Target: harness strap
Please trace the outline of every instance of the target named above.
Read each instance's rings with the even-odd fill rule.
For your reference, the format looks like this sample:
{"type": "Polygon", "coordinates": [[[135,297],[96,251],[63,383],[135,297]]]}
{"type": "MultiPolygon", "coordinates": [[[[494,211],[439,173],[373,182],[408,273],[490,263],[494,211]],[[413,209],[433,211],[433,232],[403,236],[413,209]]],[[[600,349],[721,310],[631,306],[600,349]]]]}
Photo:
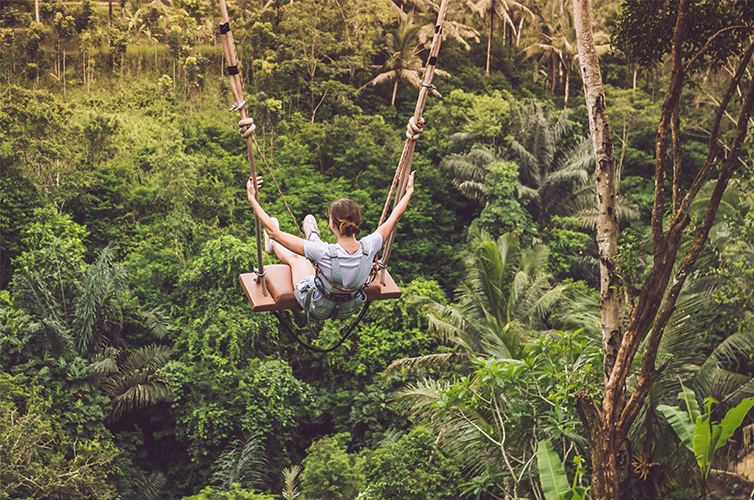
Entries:
{"type": "Polygon", "coordinates": [[[329,247],[331,261],[332,273],[332,283],[339,287],[343,287],[344,285],[342,281],[342,275],[338,258],[337,252],[337,248],[336,244],[330,244],[329,247]]]}

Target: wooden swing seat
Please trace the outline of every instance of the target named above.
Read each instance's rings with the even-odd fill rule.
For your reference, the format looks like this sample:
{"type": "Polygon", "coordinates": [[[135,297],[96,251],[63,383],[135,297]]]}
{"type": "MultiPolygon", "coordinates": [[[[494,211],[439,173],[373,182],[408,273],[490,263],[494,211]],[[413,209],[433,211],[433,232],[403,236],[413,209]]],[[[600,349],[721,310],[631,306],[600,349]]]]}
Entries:
{"type": "MultiPolygon", "coordinates": [[[[282,310],[295,310],[301,308],[294,296],[294,289],[290,267],[284,264],[277,264],[265,266],[265,281],[268,293],[265,297],[262,292],[262,288],[258,281],[258,276],[254,273],[246,273],[239,275],[239,279],[254,312],[258,312],[282,310]]],[[[369,300],[398,299],[401,295],[401,291],[387,271],[385,269],[385,285],[381,285],[379,277],[368,287],[364,290],[369,300]]]]}

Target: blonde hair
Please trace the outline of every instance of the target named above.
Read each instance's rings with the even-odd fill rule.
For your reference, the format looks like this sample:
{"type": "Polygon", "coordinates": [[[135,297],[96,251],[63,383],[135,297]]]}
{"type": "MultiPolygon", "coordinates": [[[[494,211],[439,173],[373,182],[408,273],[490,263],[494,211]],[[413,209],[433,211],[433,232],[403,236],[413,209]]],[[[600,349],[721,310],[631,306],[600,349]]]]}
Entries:
{"type": "Polygon", "coordinates": [[[328,215],[333,221],[338,230],[342,235],[347,237],[352,235],[357,236],[361,231],[359,225],[361,221],[361,214],[358,205],[350,199],[342,198],[332,203],[328,210],[328,215]]]}

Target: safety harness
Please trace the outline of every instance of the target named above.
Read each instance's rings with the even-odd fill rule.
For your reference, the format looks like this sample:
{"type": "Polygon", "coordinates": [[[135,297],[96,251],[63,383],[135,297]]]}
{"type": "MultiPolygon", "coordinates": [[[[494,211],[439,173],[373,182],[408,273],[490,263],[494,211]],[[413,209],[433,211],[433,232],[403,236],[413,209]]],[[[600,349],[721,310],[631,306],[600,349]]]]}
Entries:
{"type": "Polygon", "coordinates": [[[337,244],[330,244],[329,248],[332,270],[332,279],[328,279],[315,262],[315,275],[314,286],[310,288],[306,296],[304,307],[308,318],[310,314],[319,319],[342,319],[351,315],[366,302],[366,296],[363,290],[372,282],[375,273],[371,272],[365,283],[359,284],[365,272],[371,265],[369,261],[370,246],[367,241],[361,241],[362,253],[357,270],[348,284],[344,286],[337,250],[337,244]],[[324,286],[323,279],[333,287],[329,289],[324,286]],[[314,297],[315,291],[320,293],[314,297]]]}

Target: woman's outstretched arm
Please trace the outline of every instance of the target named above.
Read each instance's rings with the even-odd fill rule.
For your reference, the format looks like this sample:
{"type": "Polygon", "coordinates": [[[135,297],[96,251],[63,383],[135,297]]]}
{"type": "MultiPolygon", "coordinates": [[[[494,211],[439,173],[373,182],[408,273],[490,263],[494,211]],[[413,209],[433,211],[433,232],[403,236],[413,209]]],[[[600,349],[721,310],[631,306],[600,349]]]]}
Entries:
{"type": "Polygon", "coordinates": [[[254,195],[255,189],[261,186],[262,180],[260,175],[257,179],[256,187],[250,178],[247,183],[247,197],[252,206],[255,213],[259,219],[261,224],[267,232],[270,238],[295,253],[304,256],[304,246],[305,240],[292,234],[280,230],[266,213],[261,206],[254,195]]]}
{"type": "Polygon", "coordinates": [[[408,203],[414,190],[414,177],[415,171],[410,174],[404,195],[398,203],[387,220],[380,226],[379,226],[375,232],[379,233],[382,237],[384,242],[386,242],[390,234],[405,211],[408,205],[408,203]]]}

